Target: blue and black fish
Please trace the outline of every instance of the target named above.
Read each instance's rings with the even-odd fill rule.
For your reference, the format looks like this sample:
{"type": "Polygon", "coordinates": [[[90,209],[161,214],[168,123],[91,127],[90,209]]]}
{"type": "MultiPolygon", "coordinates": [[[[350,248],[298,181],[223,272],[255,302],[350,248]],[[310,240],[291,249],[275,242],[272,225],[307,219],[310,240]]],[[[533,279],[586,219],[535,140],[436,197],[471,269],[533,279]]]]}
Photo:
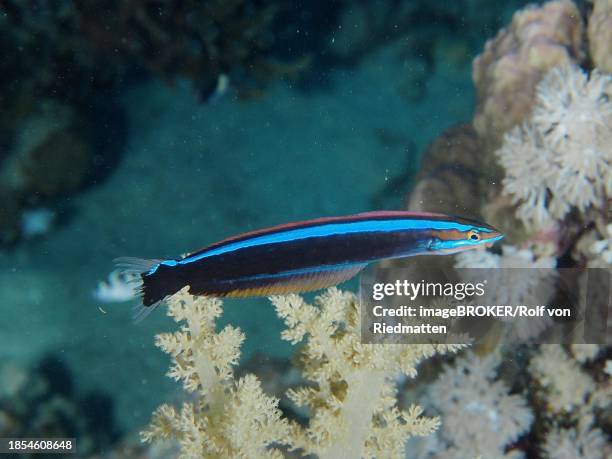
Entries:
{"type": "Polygon", "coordinates": [[[398,211],[382,211],[339,217],[323,218],[281,225],[232,237],[180,258],[163,260],[147,260],[124,258],[116,260],[126,273],[138,274],[141,282],[142,304],[136,318],[143,318],[165,298],[188,286],[190,294],[220,297],[264,296],[302,292],[326,288],[350,279],[372,262],[385,259],[453,253],[493,243],[504,236],[492,226],[466,219],[439,214],[398,211]]]}

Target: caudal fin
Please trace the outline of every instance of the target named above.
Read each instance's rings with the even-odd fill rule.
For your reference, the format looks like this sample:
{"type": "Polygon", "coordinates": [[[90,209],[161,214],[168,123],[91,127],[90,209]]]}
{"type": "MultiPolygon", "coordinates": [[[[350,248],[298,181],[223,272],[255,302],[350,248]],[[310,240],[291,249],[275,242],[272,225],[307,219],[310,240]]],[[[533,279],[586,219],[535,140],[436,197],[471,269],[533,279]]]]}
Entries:
{"type": "Polygon", "coordinates": [[[163,298],[153,302],[147,301],[145,277],[151,272],[151,270],[160,264],[162,260],[154,259],[144,259],[129,257],[121,257],[113,260],[117,268],[124,276],[137,292],[140,300],[133,308],[133,322],[138,323],[146,318],[163,300],[163,298]]]}

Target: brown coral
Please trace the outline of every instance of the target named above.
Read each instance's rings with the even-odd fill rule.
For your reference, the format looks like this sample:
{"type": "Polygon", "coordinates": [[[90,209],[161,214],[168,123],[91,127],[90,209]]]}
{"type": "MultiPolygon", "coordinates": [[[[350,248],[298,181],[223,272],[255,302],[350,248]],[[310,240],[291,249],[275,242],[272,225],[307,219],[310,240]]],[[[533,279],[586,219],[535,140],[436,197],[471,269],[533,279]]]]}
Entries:
{"type": "Polygon", "coordinates": [[[93,152],[83,131],[76,121],[76,116],[70,107],[50,101],[42,101],[38,110],[25,119],[19,126],[12,146],[2,164],[0,176],[4,184],[17,201],[29,201],[43,197],[51,197],[75,190],[83,184],[92,166],[93,152]]]}
{"type": "Polygon", "coordinates": [[[589,51],[593,62],[598,69],[607,73],[612,73],[612,0],[595,0],[593,10],[588,22],[588,29],[589,51]]]}
{"type": "Polygon", "coordinates": [[[502,135],[510,128],[519,123],[531,111],[534,98],[535,88],[543,74],[549,69],[556,66],[582,60],[583,56],[583,26],[579,11],[572,2],[565,0],[550,1],[542,6],[529,6],[515,14],[511,24],[499,32],[496,37],[486,43],[484,52],[475,59],[473,66],[473,79],[477,89],[478,99],[474,125],[479,134],[492,145],[498,145],[502,135]]]}
{"type": "Polygon", "coordinates": [[[85,184],[93,168],[94,149],[84,127],[71,107],[49,100],[40,100],[37,109],[17,122],[12,140],[4,151],[0,167],[0,181],[3,185],[0,189],[0,244],[8,244],[16,242],[21,236],[21,220],[24,210],[28,207],[75,191],[85,184]]]}
{"type": "Polygon", "coordinates": [[[31,192],[37,195],[46,196],[54,196],[73,191],[83,185],[92,165],[92,151],[85,139],[73,130],[55,132],[48,136],[44,143],[32,151],[27,163],[23,163],[23,172],[26,176],[31,192]]]}
{"type": "Polygon", "coordinates": [[[448,129],[432,142],[424,155],[420,171],[416,180],[417,184],[410,196],[407,209],[414,210],[423,210],[454,214],[470,215],[477,216],[482,203],[481,182],[484,176],[490,177],[496,175],[483,167],[484,159],[482,145],[472,126],[465,124],[459,124],[448,129]]]}
{"type": "MultiPolygon", "coordinates": [[[[479,218],[482,205],[486,198],[486,190],[495,189],[490,183],[497,174],[484,164],[489,164],[494,167],[492,154],[487,161],[482,143],[471,124],[459,124],[447,129],[429,145],[423,157],[420,169],[415,181],[416,185],[407,198],[406,209],[413,211],[423,211],[462,215],[479,218]]],[[[451,257],[424,257],[418,264],[404,263],[400,260],[387,261],[384,266],[402,266],[406,276],[413,275],[420,278],[427,271],[429,278],[436,278],[452,269],[453,261],[451,257]]]]}

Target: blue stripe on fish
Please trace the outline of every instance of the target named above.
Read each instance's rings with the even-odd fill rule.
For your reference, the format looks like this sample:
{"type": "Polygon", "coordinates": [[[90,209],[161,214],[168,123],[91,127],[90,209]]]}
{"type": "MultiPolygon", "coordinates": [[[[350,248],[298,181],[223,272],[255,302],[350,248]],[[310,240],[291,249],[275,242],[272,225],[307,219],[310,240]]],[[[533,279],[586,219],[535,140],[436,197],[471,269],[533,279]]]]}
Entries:
{"type": "Polygon", "coordinates": [[[191,294],[217,296],[256,296],[306,291],[335,285],[354,276],[369,263],[379,260],[425,254],[446,254],[468,249],[484,244],[490,244],[504,237],[494,227],[466,219],[438,214],[399,212],[374,212],[342,217],[332,217],[288,224],[248,233],[224,240],[180,259],[143,261],[135,259],[123,259],[128,269],[141,274],[144,305],[139,313],[142,317],[167,296],[172,294],[189,285],[191,294]]]}
{"type": "MultiPolygon", "coordinates": [[[[192,256],[187,257],[177,262],[169,260],[171,267],[174,263],[185,264],[197,261],[204,258],[258,245],[280,243],[303,239],[329,236],[333,235],[366,232],[384,232],[399,231],[411,229],[415,230],[420,229],[443,230],[453,229],[460,231],[467,231],[474,226],[434,220],[415,220],[399,220],[385,221],[379,220],[333,224],[291,230],[258,237],[249,240],[237,242],[192,256]]],[[[481,231],[489,233],[493,231],[485,228],[481,231]]]]}

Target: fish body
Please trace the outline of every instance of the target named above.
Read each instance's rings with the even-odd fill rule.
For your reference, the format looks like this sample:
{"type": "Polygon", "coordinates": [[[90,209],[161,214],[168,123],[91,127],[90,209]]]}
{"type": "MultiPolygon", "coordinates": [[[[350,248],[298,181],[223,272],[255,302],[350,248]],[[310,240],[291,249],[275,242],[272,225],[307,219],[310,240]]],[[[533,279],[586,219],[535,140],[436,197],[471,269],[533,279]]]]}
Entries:
{"type": "Polygon", "coordinates": [[[452,253],[495,242],[504,236],[492,226],[466,219],[439,214],[397,211],[371,212],[348,216],[323,218],[281,225],[232,237],[178,259],[158,260],[118,259],[128,273],[139,273],[142,283],[142,314],[148,312],[163,299],[189,285],[191,294],[224,297],[264,296],[307,291],[328,287],[350,279],[370,263],[384,259],[400,258],[424,254],[430,255],[452,253]]]}

